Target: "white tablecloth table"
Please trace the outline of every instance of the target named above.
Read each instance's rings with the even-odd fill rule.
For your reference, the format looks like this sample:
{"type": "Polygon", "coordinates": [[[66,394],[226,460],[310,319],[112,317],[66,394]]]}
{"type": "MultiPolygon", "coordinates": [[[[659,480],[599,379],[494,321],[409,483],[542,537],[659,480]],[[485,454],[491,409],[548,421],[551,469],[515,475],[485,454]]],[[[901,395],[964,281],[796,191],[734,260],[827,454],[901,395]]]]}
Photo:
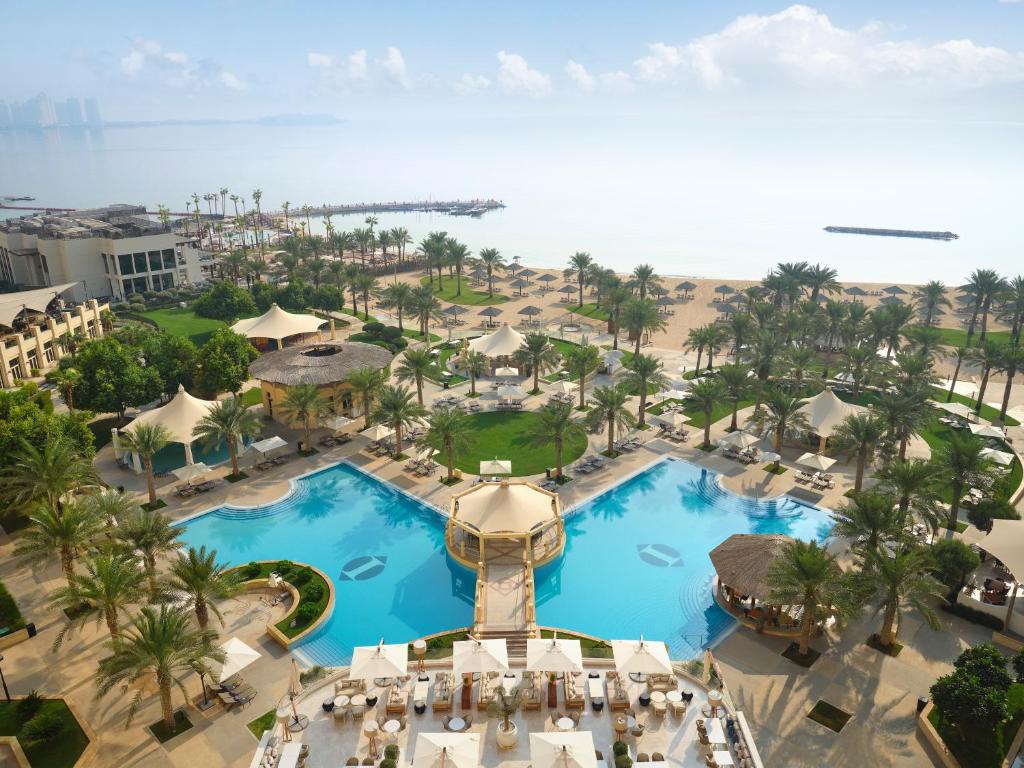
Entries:
{"type": "Polygon", "coordinates": [[[429,693],[429,681],[417,681],[413,690],[413,699],[414,703],[421,702],[425,704],[427,701],[429,693]]]}
{"type": "Polygon", "coordinates": [[[723,727],[721,721],[716,718],[710,718],[705,720],[705,725],[709,740],[711,744],[723,744],[727,743],[723,727]]]}
{"type": "Polygon", "coordinates": [[[598,701],[603,700],[605,696],[603,684],[600,678],[588,678],[588,692],[592,701],[598,701]]]}
{"type": "Polygon", "coordinates": [[[457,717],[453,717],[449,722],[449,728],[453,731],[462,731],[466,726],[464,719],[457,717]]]}
{"type": "Polygon", "coordinates": [[[382,730],[387,733],[396,733],[401,729],[401,724],[399,720],[392,719],[387,721],[382,725],[382,730]]]}
{"type": "Polygon", "coordinates": [[[712,754],[713,759],[718,766],[725,766],[734,765],[734,761],[731,754],[728,750],[715,750],[712,754]]]}
{"type": "Polygon", "coordinates": [[[571,731],[575,727],[575,723],[572,719],[567,717],[562,717],[564,718],[559,718],[555,724],[558,729],[562,731],[571,731]]]}
{"type": "Polygon", "coordinates": [[[666,697],[667,701],[672,702],[677,702],[677,703],[682,701],[682,693],[677,690],[666,692],[666,697]]]}
{"type": "Polygon", "coordinates": [[[664,703],[666,700],[666,694],[661,691],[655,691],[650,694],[650,701],[653,703],[664,703]]]}

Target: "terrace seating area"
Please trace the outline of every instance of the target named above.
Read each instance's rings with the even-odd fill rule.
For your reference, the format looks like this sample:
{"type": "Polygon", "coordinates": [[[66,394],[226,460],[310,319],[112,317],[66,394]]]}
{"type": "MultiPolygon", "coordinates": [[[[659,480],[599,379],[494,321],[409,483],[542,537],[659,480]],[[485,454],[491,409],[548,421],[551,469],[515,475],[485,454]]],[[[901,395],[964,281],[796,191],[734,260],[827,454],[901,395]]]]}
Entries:
{"type": "Polygon", "coordinates": [[[795,480],[798,484],[809,485],[817,489],[822,490],[831,489],[835,488],[835,483],[834,476],[830,474],[818,472],[810,473],[803,471],[797,471],[795,474],[795,480]]]}
{"type": "Polygon", "coordinates": [[[734,460],[746,465],[757,463],[760,461],[759,455],[760,453],[757,449],[751,448],[740,450],[733,447],[725,447],[722,452],[722,456],[729,459],[734,460]]]}
{"type": "Polygon", "coordinates": [[[175,487],[174,491],[176,496],[180,498],[189,498],[199,494],[208,492],[217,487],[217,483],[211,479],[197,484],[187,483],[175,487]]]}

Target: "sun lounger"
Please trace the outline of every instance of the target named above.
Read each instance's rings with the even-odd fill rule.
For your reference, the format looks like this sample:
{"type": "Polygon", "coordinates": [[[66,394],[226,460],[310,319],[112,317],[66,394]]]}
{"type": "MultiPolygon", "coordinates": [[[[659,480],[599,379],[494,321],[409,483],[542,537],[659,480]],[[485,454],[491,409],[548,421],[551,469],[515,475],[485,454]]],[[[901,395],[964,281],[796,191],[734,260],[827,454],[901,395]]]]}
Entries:
{"type": "Polygon", "coordinates": [[[608,698],[610,711],[618,711],[627,709],[630,703],[628,695],[623,687],[620,679],[617,677],[607,679],[608,684],[610,688],[608,698]]]}
{"type": "Polygon", "coordinates": [[[408,693],[401,684],[395,683],[390,687],[387,699],[385,710],[387,714],[395,714],[404,715],[407,711],[407,707],[408,693]]]}
{"type": "Polygon", "coordinates": [[[566,673],[563,682],[565,698],[565,704],[568,709],[575,709],[582,710],[585,705],[584,691],[582,685],[582,673],[566,673]]]}

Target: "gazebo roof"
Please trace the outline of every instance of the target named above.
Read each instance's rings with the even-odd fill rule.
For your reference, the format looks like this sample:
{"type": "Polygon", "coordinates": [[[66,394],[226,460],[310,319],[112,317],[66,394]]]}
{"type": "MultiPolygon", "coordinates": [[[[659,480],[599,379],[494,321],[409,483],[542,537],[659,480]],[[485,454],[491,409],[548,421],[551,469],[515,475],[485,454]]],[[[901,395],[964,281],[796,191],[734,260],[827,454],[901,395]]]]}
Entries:
{"type": "Polygon", "coordinates": [[[527,483],[503,483],[481,483],[453,497],[452,519],[475,529],[484,534],[506,532],[525,534],[559,518],[559,508],[557,496],[527,483]]]}
{"type": "Polygon", "coordinates": [[[31,312],[44,313],[49,305],[55,298],[80,284],[79,282],[74,282],[50,286],[42,288],[0,295],[0,325],[10,328],[20,315],[24,312],[31,312]]]}
{"type": "Polygon", "coordinates": [[[721,582],[736,592],[766,600],[772,589],[767,582],[767,577],[773,563],[782,556],[787,546],[796,540],[780,534],[733,534],[710,552],[709,556],[721,582]]]}
{"type": "Polygon", "coordinates": [[[170,402],[163,406],[140,414],[124,431],[130,431],[139,424],[160,424],[169,432],[171,441],[184,444],[193,442],[193,428],[205,417],[216,402],[196,398],[185,391],[183,386],[179,385],[178,392],[170,402]]]}
{"type": "Polygon", "coordinates": [[[837,426],[843,422],[848,416],[864,412],[869,409],[864,407],[845,402],[836,396],[831,388],[827,388],[819,394],[811,398],[798,410],[806,415],[810,430],[820,436],[827,437],[831,436],[837,426]]]}
{"type": "Polygon", "coordinates": [[[266,338],[278,340],[300,334],[316,332],[325,321],[313,315],[291,313],[282,309],[275,303],[262,315],[258,317],[239,320],[232,326],[232,330],[249,338],[266,338]]]}
{"type": "Polygon", "coordinates": [[[479,337],[469,342],[469,349],[489,357],[497,357],[510,355],[516,352],[524,342],[525,337],[511,326],[506,324],[493,333],[479,337]]]}
{"type": "Polygon", "coordinates": [[[357,342],[325,341],[307,345],[290,347],[265,353],[250,365],[248,373],[256,379],[288,386],[304,383],[319,385],[335,384],[342,381],[355,371],[364,368],[382,369],[391,363],[393,357],[389,351],[378,346],[357,342]]]}

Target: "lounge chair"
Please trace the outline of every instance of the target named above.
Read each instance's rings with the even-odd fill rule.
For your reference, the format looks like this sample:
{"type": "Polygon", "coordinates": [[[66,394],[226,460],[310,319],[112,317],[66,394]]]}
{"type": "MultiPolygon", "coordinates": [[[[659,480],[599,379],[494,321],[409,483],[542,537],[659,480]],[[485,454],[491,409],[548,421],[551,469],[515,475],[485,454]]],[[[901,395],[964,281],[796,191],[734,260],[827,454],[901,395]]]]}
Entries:
{"type": "Polygon", "coordinates": [[[385,708],[387,714],[392,714],[405,715],[407,711],[408,692],[400,685],[396,683],[390,687],[385,708]]]}
{"type": "Polygon", "coordinates": [[[584,691],[582,686],[581,673],[572,674],[566,672],[563,683],[566,707],[571,710],[582,710],[585,705],[584,691]]]}

